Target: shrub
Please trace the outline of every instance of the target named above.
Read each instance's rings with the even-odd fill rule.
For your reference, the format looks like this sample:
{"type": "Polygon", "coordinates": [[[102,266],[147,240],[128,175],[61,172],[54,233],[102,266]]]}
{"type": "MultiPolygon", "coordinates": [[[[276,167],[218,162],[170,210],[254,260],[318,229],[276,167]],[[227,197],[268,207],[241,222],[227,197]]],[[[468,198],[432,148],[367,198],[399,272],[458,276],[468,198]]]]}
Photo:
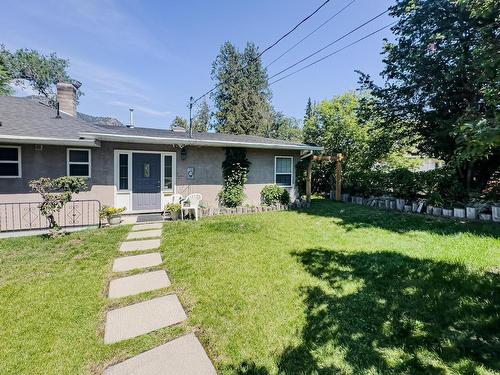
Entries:
{"type": "Polygon", "coordinates": [[[262,189],[261,194],[261,199],[264,204],[271,205],[279,203],[286,205],[290,203],[290,196],[289,192],[285,189],[279,186],[275,185],[267,185],[262,189]]]}
{"type": "Polygon", "coordinates": [[[71,201],[72,195],[87,189],[87,184],[85,179],[81,177],[61,177],[54,179],[44,177],[38,178],[40,179],[29,181],[30,188],[41,195],[43,201],[40,205],[40,212],[46,217],[49,222],[49,228],[58,230],[60,228],[55,219],[54,214],[60,211],[66,203],[71,201]]]}
{"type": "Polygon", "coordinates": [[[500,171],[496,171],[490,178],[482,192],[483,198],[487,200],[490,200],[496,202],[500,202],[500,171]]]}

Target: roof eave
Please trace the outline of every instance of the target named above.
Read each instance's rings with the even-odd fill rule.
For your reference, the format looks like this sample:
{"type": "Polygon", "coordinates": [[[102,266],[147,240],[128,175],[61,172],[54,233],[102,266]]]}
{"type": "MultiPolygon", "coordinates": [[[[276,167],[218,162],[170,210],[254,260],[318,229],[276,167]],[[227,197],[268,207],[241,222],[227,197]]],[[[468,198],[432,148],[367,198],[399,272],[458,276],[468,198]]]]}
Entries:
{"type": "Polygon", "coordinates": [[[75,146],[96,147],[100,147],[100,141],[94,138],[81,139],[77,139],[42,137],[24,136],[0,135],[0,143],[17,144],[35,144],[52,145],[75,146]]]}
{"type": "Polygon", "coordinates": [[[167,144],[173,144],[183,146],[190,145],[214,147],[239,147],[265,149],[301,150],[322,151],[322,147],[306,145],[292,144],[276,144],[268,143],[227,141],[209,140],[204,140],[189,138],[176,138],[160,137],[138,136],[133,136],[116,134],[92,133],[84,132],[80,135],[88,137],[93,137],[102,141],[128,142],[133,143],[167,144]]]}

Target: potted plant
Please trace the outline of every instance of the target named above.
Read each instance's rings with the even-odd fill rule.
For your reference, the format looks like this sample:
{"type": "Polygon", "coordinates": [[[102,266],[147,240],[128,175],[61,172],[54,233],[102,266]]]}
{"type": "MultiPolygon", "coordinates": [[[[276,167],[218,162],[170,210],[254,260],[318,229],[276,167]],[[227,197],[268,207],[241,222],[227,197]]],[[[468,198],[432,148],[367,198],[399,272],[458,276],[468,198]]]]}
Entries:
{"type": "Polygon", "coordinates": [[[126,209],[125,207],[119,208],[112,207],[104,205],[101,209],[100,212],[100,217],[102,218],[106,218],[106,221],[107,219],[109,225],[116,225],[121,223],[121,215],[126,209]]]}
{"type": "Polygon", "coordinates": [[[168,212],[170,214],[170,218],[175,221],[176,220],[178,220],[182,207],[180,204],[176,203],[170,203],[164,206],[164,212],[168,212]]]}

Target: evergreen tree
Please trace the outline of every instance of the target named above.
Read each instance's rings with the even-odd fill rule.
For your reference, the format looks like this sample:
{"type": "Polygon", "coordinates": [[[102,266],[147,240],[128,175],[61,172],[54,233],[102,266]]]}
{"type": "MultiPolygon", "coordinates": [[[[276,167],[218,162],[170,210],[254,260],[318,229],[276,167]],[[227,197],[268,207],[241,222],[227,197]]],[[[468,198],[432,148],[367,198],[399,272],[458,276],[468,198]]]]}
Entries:
{"type": "Polygon", "coordinates": [[[307,102],[305,114],[304,119],[304,123],[312,116],[313,112],[313,107],[312,102],[310,97],[309,97],[307,102]]]}
{"type": "Polygon", "coordinates": [[[176,116],[172,122],[171,125],[171,130],[174,130],[174,128],[183,128],[187,130],[188,130],[189,125],[187,120],[179,116],[176,116]]]}
{"type": "Polygon", "coordinates": [[[193,131],[202,132],[207,132],[209,128],[210,124],[211,115],[209,107],[205,99],[198,107],[197,111],[192,121],[193,131]]]}
{"type": "Polygon", "coordinates": [[[221,48],[219,54],[213,64],[212,69],[212,78],[217,84],[217,88],[212,95],[216,107],[215,118],[216,122],[214,126],[216,131],[225,133],[255,135],[261,135],[265,133],[272,118],[272,108],[270,104],[271,95],[268,82],[267,73],[258,54],[258,48],[252,43],[247,43],[243,53],[239,52],[230,42],[226,42],[221,48]]]}

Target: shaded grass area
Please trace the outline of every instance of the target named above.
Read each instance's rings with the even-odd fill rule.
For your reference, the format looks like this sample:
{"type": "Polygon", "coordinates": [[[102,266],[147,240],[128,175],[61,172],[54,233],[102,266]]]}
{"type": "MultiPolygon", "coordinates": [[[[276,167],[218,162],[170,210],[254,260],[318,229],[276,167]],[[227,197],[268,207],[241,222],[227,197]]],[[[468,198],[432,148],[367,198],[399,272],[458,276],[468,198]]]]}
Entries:
{"type": "Polygon", "coordinates": [[[440,374],[451,373],[478,374],[499,373],[500,282],[497,274],[488,272],[500,263],[500,245],[498,227],[493,224],[469,223],[430,219],[421,216],[382,212],[363,207],[318,201],[309,210],[242,216],[209,218],[199,222],[174,223],[165,228],[164,256],[174,283],[174,287],[190,310],[190,324],[198,328],[200,336],[222,374],[352,374],[421,373],[440,374]]]}
{"type": "Polygon", "coordinates": [[[132,303],[155,294],[146,294],[118,302],[109,301],[106,297],[108,283],[111,278],[112,260],[119,255],[118,246],[125,237],[129,226],[109,229],[82,231],[55,240],[38,236],[0,240],[0,374],[78,374],[101,373],[105,366],[141,352],[166,341],[184,332],[183,326],[160,330],[150,335],[112,345],[103,345],[104,322],[106,310],[122,303],[132,303]]]}

